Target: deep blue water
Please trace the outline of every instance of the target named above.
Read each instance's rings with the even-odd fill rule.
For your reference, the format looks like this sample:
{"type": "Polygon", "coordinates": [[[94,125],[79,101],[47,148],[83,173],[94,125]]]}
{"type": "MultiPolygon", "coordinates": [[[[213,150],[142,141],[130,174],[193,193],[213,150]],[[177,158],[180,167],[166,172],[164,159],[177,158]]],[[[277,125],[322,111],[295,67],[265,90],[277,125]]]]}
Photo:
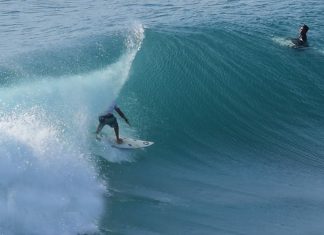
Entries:
{"type": "MultiPolygon", "coordinates": [[[[315,234],[322,234],[324,217],[324,120],[324,42],[323,38],[324,4],[321,0],[307,1],[196,1],[170,2],[89,1],[83,0],[78,2],[0,1],[1,42],[0,69],[0,234],[221,234],[315,234]],[[154,141],[154,145],[143,150],[125,151],[113,148],[106,143],[96,141],[94,134],[98,115],[115,99],[132,124],[130,128],[119,118],[121,135],[154,141]],[[309,26],[309,48],[292,49],[288,37],[297,37],[299,28],[304,22],[309,26]]],[[[105,135],[113,135],[113,130],[105,126],[105,135]]]]}

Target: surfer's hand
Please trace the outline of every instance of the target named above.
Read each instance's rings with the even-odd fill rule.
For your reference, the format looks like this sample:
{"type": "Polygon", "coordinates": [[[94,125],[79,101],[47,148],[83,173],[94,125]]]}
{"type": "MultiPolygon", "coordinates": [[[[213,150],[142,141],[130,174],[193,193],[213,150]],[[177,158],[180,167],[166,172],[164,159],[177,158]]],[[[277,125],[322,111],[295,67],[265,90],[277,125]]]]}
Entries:
{"type": "Polygon", "coordinates": [[[130,124],[127,118],[125,118],[125,122],[130,126],[130,124]]]}

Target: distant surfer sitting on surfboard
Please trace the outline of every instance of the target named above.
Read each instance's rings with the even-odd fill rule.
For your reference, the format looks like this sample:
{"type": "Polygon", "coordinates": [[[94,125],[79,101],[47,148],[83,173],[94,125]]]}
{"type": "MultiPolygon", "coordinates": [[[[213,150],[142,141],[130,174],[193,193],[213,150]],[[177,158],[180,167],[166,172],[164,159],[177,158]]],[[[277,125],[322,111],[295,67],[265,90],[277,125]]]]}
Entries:
{"type": "Polygon", "coordinates": [[[298,38],[293,40],[293,43],[297,46],[307,46],[307,35],[306,35],[309,29],[309,27],[308,26],[304,24],[300,29],[300,33],[298,38]]]}
{"type": "Polygon", "coordinates": [[[113,113],[115,111],[123,118],[128,125],[130,125],[128,120],[124,114],[116,104],[115,102],[115,100],[103,114],[99,116],[99,123],[96,131],[96,135],[97,139],[100,139],[99,134],[104,126],[107,125],[108,125],[112,128],[114,128],[115,133],[116,137],[116,141],[119,145],[120,144],[122,143],[122,139],[119,138],[119,128],[117,120],[113,113]]]}

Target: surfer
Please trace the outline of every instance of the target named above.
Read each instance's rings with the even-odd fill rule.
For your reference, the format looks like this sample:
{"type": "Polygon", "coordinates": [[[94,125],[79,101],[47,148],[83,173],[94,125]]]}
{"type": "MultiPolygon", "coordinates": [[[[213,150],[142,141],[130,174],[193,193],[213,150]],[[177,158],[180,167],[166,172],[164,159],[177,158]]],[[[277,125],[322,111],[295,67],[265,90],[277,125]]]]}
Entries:
{"type": "Polygon", "coordinates": [[[103,114],[99,116],[99,123],[96,132],[96,138],[99,139],[100,139],[99,134],[104,126],[107,125],[108,125],[112,128],[114,128],[114,131],[116,136],[116,140],[117,144],[121,144],[123,139],[119,138],[119,128],[117,120],[113,113],[115,111],[123,118],[128,125],[130,125],[128,120],[124,114],[116,104],[115,101],[114,101],[103,114]]]}
{"type": "Polygon", "coordinates": [[[300,29],[300,33],[298,38],[294,41],[294,44],[297,46],[307,46],[307,33],[309,29],[309,28],[305,23],[300,29]]]}

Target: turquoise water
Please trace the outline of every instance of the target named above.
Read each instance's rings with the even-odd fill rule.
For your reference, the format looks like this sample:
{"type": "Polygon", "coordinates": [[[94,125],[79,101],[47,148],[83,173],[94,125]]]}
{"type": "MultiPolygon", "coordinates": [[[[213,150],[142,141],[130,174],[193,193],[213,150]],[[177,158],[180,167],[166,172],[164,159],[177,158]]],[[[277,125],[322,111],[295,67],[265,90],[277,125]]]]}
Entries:
{"type": "MultiPolygon", "coordinates": [[[[202,1],[154,2],[90,1],[82,0],[77,3],[61,1],[44,3],[37,1],[22,2],[1,1],[0,6],[1,31],[0,83],[0,234],[229,234],[321,234],[323,230],[324,161],[323,157],[324,75],[323,4],[320,0],[308,1],[202,1]],[[154,141],[154,145],[144,150],[122,151],[94,139],[98,116],[115,98],[131,123],[131,128],[119,119],[122,135],[154,141]],[[287,37],[297,37],[299,26],[305,22],[309,27],[309,48],[293,49],[287,37]]],[[[111,136],[114,132],[105,126],[104,133],[111,136]]]]}

